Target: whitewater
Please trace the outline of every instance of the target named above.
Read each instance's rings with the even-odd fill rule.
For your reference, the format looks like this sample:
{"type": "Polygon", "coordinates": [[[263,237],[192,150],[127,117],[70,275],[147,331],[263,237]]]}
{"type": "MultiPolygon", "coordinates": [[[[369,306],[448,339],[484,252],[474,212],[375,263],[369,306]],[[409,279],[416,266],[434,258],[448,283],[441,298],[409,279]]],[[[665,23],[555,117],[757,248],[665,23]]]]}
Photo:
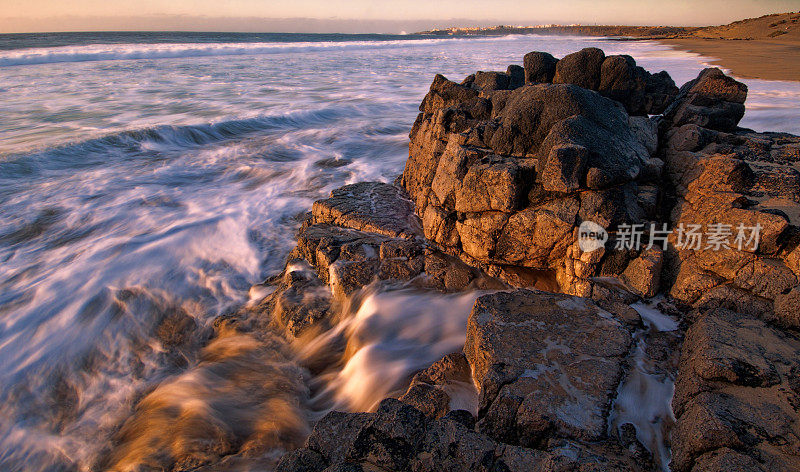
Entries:
{"type": "MultiPolygon", "coordinates": [[[[211,389],[199,356],[215,320],[263,297],[258,284],[281,271],[294,242],[294,234],[314,200],[345,184],[373,180],[392,182],[402,171],[407,155],[407,136],[421,100],[437,72],[457,81],[475,70],[504,70],[508,64],[520,64],[524,54],[537,49],[559,56],[593,45],[610,54],[631,54],[647,71],[667,70],[679,85],[695,77],[709,60],[653,42],[570,37],[524,36],[443,39],[370,35],[172,35],[104,35],[0,38],[0,470],[93,470],[113,453],[120,428],[133,414],[139,399],[151,392],[207,404],[224,400],[225,390],[211,389]],[[176,312],[193,327],[178,348],[170,348],[158,328],[176,312]]],[[[263,354],[259,361],[276,365],[269,377],[282,376],[287,365],[304,373],[295,387],[307,390],[309,400],[281,418],[301,435],[328,409],[370,410],[378,400],[404,388],[411,374],[463,346],[467,316],[477,293],[450,295],[393,287],[368,290],[353,302],[334,331],[302,345],[263,354]],[[308,358],[325,353],[333,337],[345,337],[352,349],[336,371],[318,375],[308,370],[308,358]]],[[[800,134],[800,83],[744,80],[750,88],[743,127],[800,134]]]]}

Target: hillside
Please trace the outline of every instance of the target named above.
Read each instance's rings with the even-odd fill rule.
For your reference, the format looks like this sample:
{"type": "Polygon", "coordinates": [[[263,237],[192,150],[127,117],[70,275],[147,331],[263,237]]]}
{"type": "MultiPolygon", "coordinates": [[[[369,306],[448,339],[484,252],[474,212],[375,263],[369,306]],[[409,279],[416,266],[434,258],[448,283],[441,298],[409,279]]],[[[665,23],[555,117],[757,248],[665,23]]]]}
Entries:
{"type": "Polygon", "coordinates": [[[800,41],[800,12],[791,12],[786,13],[767,15],[757,18],[741,20],[726,25],[705,27],[692,32],[686,33],[686,36],[706,39],[769,40],[779,40],[783,41],[790,40],[800,41]]]}

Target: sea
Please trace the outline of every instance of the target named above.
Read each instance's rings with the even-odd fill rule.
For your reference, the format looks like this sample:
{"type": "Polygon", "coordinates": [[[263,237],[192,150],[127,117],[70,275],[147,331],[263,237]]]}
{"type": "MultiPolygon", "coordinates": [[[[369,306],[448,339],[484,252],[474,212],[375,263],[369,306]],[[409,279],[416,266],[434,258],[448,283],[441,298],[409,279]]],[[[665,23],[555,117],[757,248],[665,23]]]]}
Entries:
{"type": "MultiPolygon", "coordinates": [[[[531,50],[546,51],[559,57],[587,46],[601,47],[607,54],[628,54],[649,71],[667,70],[679,86],[697,75],[710,60],[654,42],[559,36],[443,37],[400,35],[180,33],[116,33],[0,34],[0,471],[98,470],[120,446],[135,455],[118,433],[141,408],[140,400],[153,391],[171,391],[185,400],[169,399],[187,408],[210,408],[227,393],[200,377],[201,351],[216,318],[258,301],[257,284],[282,271],[302,218],[314,202],[341,185],[362,181],[392,181],[402,172],[408,153],[408,134],[421,101],[437,72],[457,82],[477,70],[504,70],[531,50]],[[196,326],[176,363],[154,330],[168,310],[178,310],[192,318],[196,326]]],[[[302,346],[289,345],[280,359],[303,373],[299,383],[309,401],[294,405],[293,430],[304,432],[329,408],[368,412],[383,397],[403,389],[413,373],[464,345],[466,319],[477,293],[450,295],[394,287],[368,290],[343,315],[339,334],[352,342],[346,357],[322,377],[305,368],[302,346]]],[[[749,94],[743,127],[800,134],[800,82],[748,80],[749,94]]],[[[250,401],[225,406],[245,418],[259,413],[250,401]]],[[[278,458],[284,445],[265,452],[278,458]]]]}

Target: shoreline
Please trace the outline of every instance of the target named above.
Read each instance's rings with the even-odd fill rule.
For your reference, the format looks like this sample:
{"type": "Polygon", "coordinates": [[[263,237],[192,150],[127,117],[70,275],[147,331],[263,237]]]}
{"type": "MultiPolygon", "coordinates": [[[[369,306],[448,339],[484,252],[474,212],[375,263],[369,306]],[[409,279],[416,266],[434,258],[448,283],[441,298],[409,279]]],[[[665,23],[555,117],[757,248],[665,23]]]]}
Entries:
{"type": "Polygon", "coordinates": [[[792,41],[744,40],[721,39],[681,38],[673,39],[654,39],[659,43],[667,45],[674,49],[699,54],[709,59],[709,64],[727,69],[733,76],[748,79],[800,82],[800,42],[792,41]]]}

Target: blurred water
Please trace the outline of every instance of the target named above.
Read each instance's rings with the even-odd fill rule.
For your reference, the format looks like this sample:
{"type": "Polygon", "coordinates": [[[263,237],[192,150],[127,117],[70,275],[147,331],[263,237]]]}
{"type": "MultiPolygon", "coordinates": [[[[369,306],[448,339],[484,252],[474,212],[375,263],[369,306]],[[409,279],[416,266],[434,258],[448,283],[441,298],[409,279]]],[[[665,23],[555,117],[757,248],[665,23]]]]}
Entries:
{"type": "MultiPolygon", "coordinates": [[[[0,254],[0,466],[5,470],[47,470],[55,463],[90,468],[142,396],[159,385],[197,385],[180,379],[206,368],[198,349],[212,319],[246,302],[250,286],[281,270],[299,222],[297,217],[336,186],[363,180],[393,180],[402,170],[407,154],[407,134],[435,72],[457,80],[476,70],[504,70],[530,50],[544,50],[560,56],[587,46],[601,46],[608,54],[629,53],[648,70],[668,70],[679,85],[694,77],[704,65],[701,58],[649,42],[625,42],[569,37],[522,37],[423,40],[418,38],[286,38],[184,37],[171,43],[162,36],[155,39],[30,38],[16,41],[0,37],[0,254]],[[177,311],[197,323],[193,339],[174,348],[158,334],[159,327],[177,311]]],[[[373,400],[352,387],[352,379],[369,379],[389,390],[386,378],[363,371],[383,369],[398,378],[407,376],[430,358],[397,360],[427,346],[437,356],[463,341],[451,328],[465,320],[470,303],[457,303],[441,324],[441,337],[429,339],[427,329],[410,330],[404,342],[413,347],[391,355],[365,351],[333,380],[341,403],[362,409],[373,400]]],[[[748,80],[751,91],[743,127],[800,133],[800,84],[748,80]]],[[[439,316],[434,302],[398,304],[391,294],[374,294],[347,332],[361,337],[369,325],[369,346],[388,346],[404,316],[423,324],[426,313],[439,316]],[[379,323],[382,304],[391,320],[379,323]]]]}

